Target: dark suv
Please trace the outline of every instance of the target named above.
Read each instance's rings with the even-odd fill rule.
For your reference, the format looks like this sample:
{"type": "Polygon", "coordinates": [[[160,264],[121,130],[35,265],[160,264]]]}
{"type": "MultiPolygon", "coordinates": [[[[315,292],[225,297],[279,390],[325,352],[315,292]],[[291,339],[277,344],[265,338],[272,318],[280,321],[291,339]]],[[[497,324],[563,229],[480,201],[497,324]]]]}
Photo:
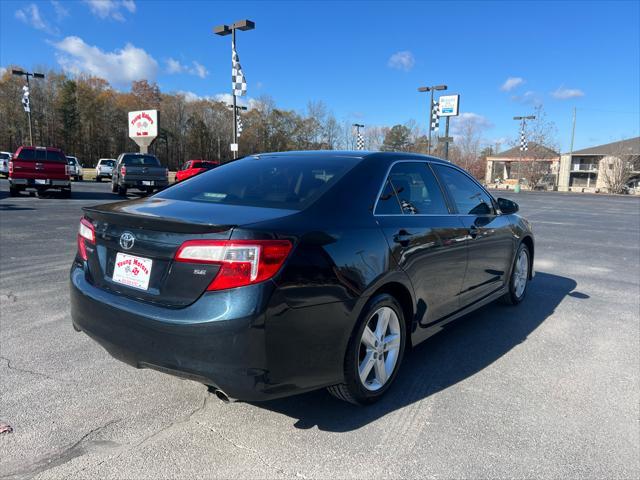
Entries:
{"type": "Polygon", "coordinates": [[[40,194],[49,189],[60,189],[64,197],[71,197],[71,187],[68,162],[63,151],[57,148],[49,147],[33,147],[21,146],[16,152],[9,164],[10,195],[15,196],[25,189],[34,189],[40,194]]]}

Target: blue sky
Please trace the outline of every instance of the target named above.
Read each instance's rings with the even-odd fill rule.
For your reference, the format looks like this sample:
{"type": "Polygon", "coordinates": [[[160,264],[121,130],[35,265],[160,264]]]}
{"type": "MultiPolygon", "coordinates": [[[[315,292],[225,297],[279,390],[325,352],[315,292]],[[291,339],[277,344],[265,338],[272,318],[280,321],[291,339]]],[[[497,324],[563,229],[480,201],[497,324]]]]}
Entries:
{"type": "Polygon", "coordinates": [[[640,134],[640,2],[336,2],[233,2],[124,0],[82,1],[3,1],[0,5],[0,67],[18,63],[26,68],[46,66],[101,74],[118,89],[126,89],[131,79],[144,78],[157,81],[163,91],[185,91],[200,96],[212,96],[230,91],[230,38],[212,35],[212,26],[248,17],[256,22],[256,30],[238,33],[238,52],[249,83],[248,97],[272,96],[279,107],[302,110],[309,100],[323,100],[339,120],[356,121],[370,125],[391,125],[413,119],[426,126],[427,96],[416,91],[417,86],[446,83],[451,93],[461,93],[461,113],[478,118],[486,128],[484,135],[488,141],[513,139],[518,131],[512,116],[532,113],[535,103],[542,103],[550,119],[556,123],[562,150],[569,148],[572,107],[577,107],[576,149],[640,134]]]}

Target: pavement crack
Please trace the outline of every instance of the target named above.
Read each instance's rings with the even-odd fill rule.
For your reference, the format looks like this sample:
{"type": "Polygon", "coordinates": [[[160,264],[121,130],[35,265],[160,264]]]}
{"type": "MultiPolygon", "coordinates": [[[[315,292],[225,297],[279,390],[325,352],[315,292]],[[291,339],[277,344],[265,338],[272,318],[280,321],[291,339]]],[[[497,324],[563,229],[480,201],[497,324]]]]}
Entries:
{"type": "Polygon", "coordinates": [[[97,433],[115,423],[119,422],[122,419],[108,420],[108,422],[91,430],[85,434],[78,440],[61,451],[53,454],[43,456],[33,462],[26,468],[9,473],[5,475],[0,475],[0,479],[9,478],[13,478],[32,477],[46,471],[64,464],[85,453],[84,444],[88,439],[97,433]]]}
{"type": "Polygon", "coordinates": [[[240,450],[245,450],[254,454],[263,465],[285,476],[290,477],[294,475],[297,478],[308,479],[305,475],[299,472],[295,472],[295,474],[280,467],[270,462],[266,459],[255,449],[236,442],[214,427],[197,421],[195,423],[207,429],[216,434],[216,435],[227,443],[240,450]]]}
{"type": "Polygon", "coordinates": [[[22,373],[30,374],[35,376],[39,376],[45,378],[55,381],[62,381],[43,373],[32,370],[27,369],[13,366],[10,359],[4,356],[0,356],[0,360],[3,360],[7,362],[7,367],[11,370],[22,373]]]}

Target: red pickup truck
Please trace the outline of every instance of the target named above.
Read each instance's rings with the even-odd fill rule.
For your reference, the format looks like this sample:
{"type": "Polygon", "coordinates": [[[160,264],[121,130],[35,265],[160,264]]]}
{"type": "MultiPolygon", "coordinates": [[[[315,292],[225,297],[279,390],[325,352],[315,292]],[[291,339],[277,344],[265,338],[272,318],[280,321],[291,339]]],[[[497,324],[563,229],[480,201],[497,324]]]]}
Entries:
{"type": "Polygon", "coordinates": [[[40,194],[49,189],[60,189],[63,196],[67,198],[71,196],[71,186],[68,163],[64,153],[59,149],[51,147],[37,147],[21,146],[16,152],[9,163],[10,196],[15,196],[25,189],[34,189],[40,194]]]}

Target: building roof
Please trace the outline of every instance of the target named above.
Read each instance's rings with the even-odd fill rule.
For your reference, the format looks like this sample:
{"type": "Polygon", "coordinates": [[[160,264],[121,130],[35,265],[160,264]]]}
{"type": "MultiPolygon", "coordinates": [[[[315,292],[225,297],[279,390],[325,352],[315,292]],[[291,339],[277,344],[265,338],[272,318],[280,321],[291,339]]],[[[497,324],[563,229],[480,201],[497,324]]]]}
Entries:
{"type": "Polygon", "coordinates": [[[588,148],[575,151],[571,155],[606,155],[617,154],[640,155],[640,137],[636,137],[628,139],[588,148]]]}
{"type": "Polygon", "coordinates": [[[533,142],[528,142],[528,151],[522,152],[520,150],[520,145],[516,146],[510,149],[488,157],[489,160],[508,159],[518,160],[522,157],[523,160],[531,159],[534,158],[539,160],[546,159],[556,159],[559,157],[559,153],[551,149],[533,142]]]}

